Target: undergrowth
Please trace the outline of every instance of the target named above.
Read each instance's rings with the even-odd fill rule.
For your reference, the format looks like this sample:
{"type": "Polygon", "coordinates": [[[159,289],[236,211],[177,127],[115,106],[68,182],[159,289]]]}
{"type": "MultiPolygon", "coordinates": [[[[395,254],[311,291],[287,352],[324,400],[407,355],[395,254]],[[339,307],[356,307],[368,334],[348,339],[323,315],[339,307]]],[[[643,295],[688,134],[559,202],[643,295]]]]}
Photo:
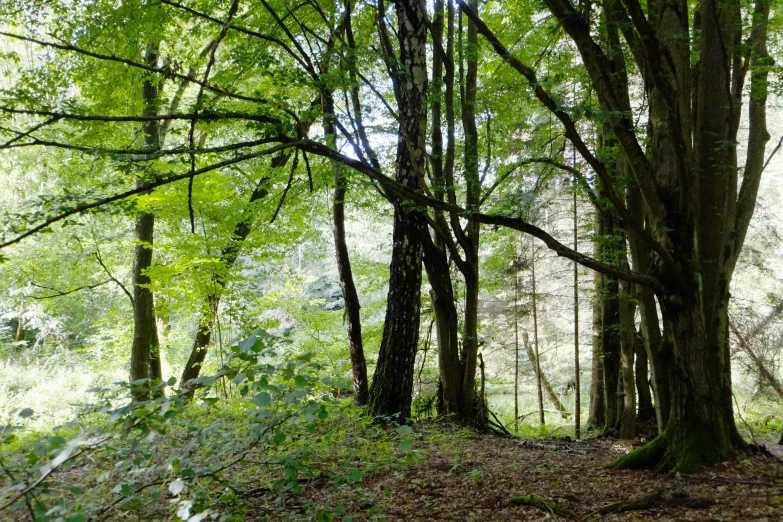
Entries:
{"type": "Polygon", "coordinates": [[[231,348],[226,365],[215,375],[198,378],[199,396],[192,400],[172,389],[176,381],[150,383],[141,380],[132,384],[149,388],[152,400],[132,401],[126,387],[112,387],[98,391],[99,398],[75,419],[43,434],[24,433],[24,422],[35,421],[36,412],[26,407],[0,430],[1,475],[0,520],[84,522],[102,520],[205,520],[236,521],[265,518],[335,520],[352,520],[344,505],[319,505],[316,501],[302,499],[296,511],[284,506],[310,482],[325,480],[335,491],[360,483],[366,474],[397,469],[415,461],[411,427],[388,428],[374,425],[348,402],[333,399],[328,388],[319,379],[319,369],[309,354],[294,354],[286,340],[260,330],[231,348]],[[235,399],[218,400],[217,393],[227,382],[238,391],[235,399]]]}

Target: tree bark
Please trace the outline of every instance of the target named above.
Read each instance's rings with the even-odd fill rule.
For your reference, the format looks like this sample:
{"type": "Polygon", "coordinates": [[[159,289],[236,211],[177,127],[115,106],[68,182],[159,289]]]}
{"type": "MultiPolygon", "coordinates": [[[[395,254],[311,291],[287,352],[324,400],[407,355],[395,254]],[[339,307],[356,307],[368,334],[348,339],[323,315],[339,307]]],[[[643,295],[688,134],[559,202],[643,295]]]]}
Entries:
{"type": "MultiPolygon", "coordinates": [[[[574,281],[573,285],[574,295],[574,362],[575,366],[574,373],[574,387],[575,389],[574,410],[575,439],[579,440],[581,436],[581,394],[580,371],[579,348],[579,289],[578,264],[574,262],[574,281]]],[[[573,202],[573,234],[574,250],[578,251],[578,219],[577,204],[576,183],[574,183],[573,202]]]]}
{"type": "MultiPolygon", "coordinates": [[[[475,385],[475,379],[478,349],[479,260],[480,223],[469,218],[466,229],[466,237],[462,242],[468,273],[465,273],[465,312],[463,348],[465,352],[464,364],[463,392],[467,413],[471,415],[475,385]]],[[[478,212],[481,198],[481,183],[479,175],[478,144],[478,135],[476,119],[477,69],[479,52],[477,26],[469,20],[467,33],[466,68],[462,114],[463,129],[465,134],[464,156],[466,192],[466,205],[469,210],[478,212]]],[[[478,13],[478,0],[469,0],[469,5],[478,13]]],[[[483,424],[485,419],[478,418],[478,422],[483,424]]]]}
{"type": "MultiPolygon", "coordinates": [[[[368,412],[374,416],[388,416],[405,423],[411,412],[413,374],[419,334],[421,281],[422,275],[423,236],[426,232],[424,217],[417,211],[396,198],[394,205],[394,219],[392,256],[385,322],[377,364],[369,395],[368,412]]],[[[419,173],[423,173],[425,160],[424,141],[426,133],[427,113],[426,97],[427,93],[426,49],[427,37],[426,15],[420,3],[411,4],[398,0],[395,4],[397,15],[400,53],[398,59],[404,74],[404,82],[395,74],[394,84],[400,119],[400,134],[397,147],[396,180],[412,190],[419,190],[419,173]]],[[[382,1],[378,8],[378,24],[383,24],[384,9],[382,1]]]]}
{"type": "Polygon", "coordinates": [[[638,400],[638,411],[637,420],[639,424],[648,425],[652,422],[657,421],[648,379],[648,359],[646,347],[643,339],[639,333],[634,334],[635,342],[635,352],[636,356],[635,371],[635,376],[638,400]]]}
{"type": "MultiPolygon", "coordinates": [[[[347,323],[348,343],[352,372],[354,393],[357,404],[363,406],[367,404],[369,394],[366,363],[364,353],[361,329],[360,304],[358,294],[354,280],[346,241],[345,224],[345,203],[347,179],[341,165],[332,160],[331,167],[335,186],[333,200],[333,233],[335,248],[336,260],[345,307],[344,319],[347,323]]],[[[322,97],[322,103],[324,114],[324,134],[328,145],[334,148],[336,136],[334,120],[334,103],[331,92],[326,92],[322,97]]]]}
{"type": "MultiPolygon", "coordinates": [[[[604,427],[606,424],[605,409],[603,363],[602,334],[603,298],[602,300],[604,275],[594,271],[593,276],[594,292],[592,314],[593,331],[592,336],[592,353],[590,399],[589,412],[587,425],[591,427],[604,427]]],[[[596,232],[600,234],[600,213],[596,211],[596,232]]],[[[600,247],[596,241],[594,245],[596,258],[600,260],[600,247]]]]}
{"type": "MultiPolygon", "coordinates": [[[[147,272],[152,264],[152,260],[155,218],[153,213],[144,213],[138,218],[135,229],[135,238],[136,242],[132,275],[134,303],[133,311],[134,329],[131,351],[130,376],[130,383],[151,378],[150,358],[153,347],[158,348],[154,311],[153,296],[150,287],[151,280],[147,272]]],[[[145,116],[157,115],[158,87],[151,78],[145,78],[142,89],[145,116]]],[[[151,152],[160,148],[159,124],[155,119],[144,124],[143,129],[145,148],[151,152]]],[[[136,400],[146,400],[149,396],[150,381],[133,387],[132,392],[136,400]]],[[[145,62],[151,66],[157,66],[158,56],[157,44],[149,43],[145,55],[145,62]]],[[[149,184],[146,180],[140,179],[137,184],[141,189],[149,184]]]]}
{"type": "Polygon", "coordinates": [[[621,439],[633,439],[636,435],[636,396],[634,359],[635,351],[635,329],[634,324],[635,306],[632,299],[632,283],[622,282],[619,295],[621,334],[620,379],[618,391],[618,408],[619,412],[616,432],[621,439]]]}

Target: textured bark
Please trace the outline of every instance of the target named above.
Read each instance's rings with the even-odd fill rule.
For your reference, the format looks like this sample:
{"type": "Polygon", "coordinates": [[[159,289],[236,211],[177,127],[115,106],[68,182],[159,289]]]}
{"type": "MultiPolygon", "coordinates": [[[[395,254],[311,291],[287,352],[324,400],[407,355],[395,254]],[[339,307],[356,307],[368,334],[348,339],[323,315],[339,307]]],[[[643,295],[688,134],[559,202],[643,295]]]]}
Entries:
{"type": "Polygon", "coordinates": [[[633,301],[631,283],[622,282],[619,295],[621,331],[620,381],[618,385],[618,415],[616,431],[620,439],[633,439],[636,435],[636,395],[634,359],[635,353],[635,330],[634,323],[635,305],[633,301]]]}
{"type": "MultiPolygon", "coordinates": [[[[131,356],[130,378],[131,382],[150,378],[150,356],[154,327],[153,296],[149,287],[150,279],[146,272],[152,264],[152,246],[154,226],[154,214],[146,213],[137,220],[135,231],[135,238],[137,242],[134,251],[133,278],[133,287],[134,307],[133,311],[134,327],[131,356]]],[[[142,384],[134,387],[134,395],[137,400],[145,400],[149,395],[149,384],[142,384]]]]}
{"type": "MultiPolygon", "coordinates": [[[[593,276],[594,290],[592,317],[593,328],[592,335],[592,353],[590,398],[589,411],[587,425],[593,427],[601,427],[605,426],[604,378],[603,371],[602,328],[602,312],[603,275],[595,271],[593,276]]],[[[595,247],[596,253],[595,257],[600,259],[599,254],[600,248],[596,242],[595,247]]],[[[596,212],[596,226],[600,220],[599,214],[596,212]]]]}
{"type": "MultiPolygon", "coordinates": [[[[143,213],[136,222],[135,233],[136,245],[134,251],[134,260],[132,272],[134,305],[133,309],[134,331],[131,349],[130,382],[151,378],[150,359],[153,346],[159,351],[155,323],[153,295],[149,286],[151,282],[147,272],[152,264],[154,225],[154,213],[143,213]]],[[[144,115],[157,115],[158,88],[152,79],[146,78],[143,83],[142,90],[144,102],[144,115]]],[[[143,126],[145,148],[151,152],[160,148],[159,125],[157,121],[150,121],[143,126]]],[[[150,43],[146,50],[145,61],[148,65],[157,66],[157,45],[150,43]]],[[[149,382],[135,387],[132,393],[137,400],[146,400],[149,396],[149,382]]],[[[141,178],[137,184],[141,189],[149,183],[141,178]]],[[[154,373],[159,373],[158,364],[154,373]]]]}
{"type": "Polygon", "coordinates": [[[637,419],[639,423],[647,425],[656,420],[656,416],[648,379],[648,359],[647,352],[643,338],[637,333],[635,336],[635,345],[634,343],[636,357],[635,368],[635,376],[638,400],[638,410],[637,419]]]}
{"type": "MultiPolygon", "coordinates": [[[[389,416],[403,422],[410,416],[414,367],[419,335],[421,282],[422,274],[422,240],[426,230],[424,217],[418,211],[395,199],[392,256],[385,322],[377,364],[369,395],[368,410],[372,416],[389,416]]],[[[399,60],[404,82],[397,75],[394,81],[401,126],[397,145],[396,180],[412,190],[419,190],[419,173],[423,173],[425,159],[424,142],[426,133],[427,113],[426,97],[427,90],[426,51],[427,33],[423,6],[418,3],[412,5],[399,0],[395,4],[398,22],[399,60]]],[[[379,17],[383,16],[382,4],[379,8],[379,17]]]]}

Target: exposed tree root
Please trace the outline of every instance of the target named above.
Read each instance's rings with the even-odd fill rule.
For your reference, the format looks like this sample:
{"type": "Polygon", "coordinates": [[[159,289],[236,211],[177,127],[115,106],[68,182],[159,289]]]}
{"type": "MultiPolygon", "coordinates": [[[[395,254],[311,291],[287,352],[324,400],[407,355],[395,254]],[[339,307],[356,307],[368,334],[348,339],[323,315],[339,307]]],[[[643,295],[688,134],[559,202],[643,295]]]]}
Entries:
{"type": "Polygon", "coordinates": [[[704,466],[718,463],[727,459],[738,449],[746,447],[748,443],[735,443],[733,436],[724,437],[722,442],[712,434],[699,432],[666,430],[660,435],[648,443],[615,460],[608,467],[614,469],[649,469],[659,472],[665,472],[672,471],[684,473],[696,473],[704,466]]]}
{"type": "Polygon", "coordinates": [[[652,494],[626,501],[622,501],[611,503],[589,513],[580,520],[585,521],[589,520],[596,515],[601,515],[631,511],[644,510],[656,507],[675,507],[695,509],[705,509],[715,504],[712,500],[700,498],[695,498],[687,496],[681,496],[663,497],[663,491],[658,491],[652,494]]]}

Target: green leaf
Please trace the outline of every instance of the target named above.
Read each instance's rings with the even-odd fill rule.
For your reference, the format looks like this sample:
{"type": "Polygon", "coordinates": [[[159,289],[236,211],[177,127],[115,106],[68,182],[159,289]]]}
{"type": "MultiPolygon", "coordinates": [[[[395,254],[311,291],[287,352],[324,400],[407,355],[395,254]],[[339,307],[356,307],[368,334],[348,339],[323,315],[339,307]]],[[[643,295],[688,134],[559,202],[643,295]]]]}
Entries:
{"type": "Polygon", "coordinates": [[[254,403],[261,407],[268,407],[271,403],[271,397],[269,393],[265,392],[258,393],[253,399],[253,403],[254,403]]]}
{"type": "Polygon", "coordinates": [[[410,452],[412,449],[413,444],[412,441],[408,440],[402,440],[398,445],[398,450],[405,453],[410,452]]]}
{"type": "Polygon", "coordinates": [[[80,513],[76,513],[68,517],[67,521],[70,522],[88,522],[89,518],[85,515],[80,513]]]}
{"type": "Polygon", "coordinates": [[[20,411],[19,416],[23,418],[28,418],[32,416],[34,414],[34,410],[30,408],[24,408],[24,409],[20,411]]]}
{"type": "Polygon", "coordinates": [[[349,476],[348,477],[350,482],[355,483],[360,482],[362,477],[362,472],[358,469],[354,469],[349,472],[349,476]]]}
{"type": "Polygon", "coordinates": [[[332,522],[333,518],[331,514],[327,512],[323,511],[321,511],[317,513],[316,518],[317,522],[332,522]]]}
{"type": "Polygon", "coordinates": [[[278,445],[284,442],[286,438],[286,436],[284,432],[280,430],[276,430],[273,437],[273,442],[278,445]]]}
{"type": "Polygon", "coordinates": [[[401,425],[396,430],[399,435],[403,436],[411,434],[413,431],[411,427],[407,425],[401,425]]]}

